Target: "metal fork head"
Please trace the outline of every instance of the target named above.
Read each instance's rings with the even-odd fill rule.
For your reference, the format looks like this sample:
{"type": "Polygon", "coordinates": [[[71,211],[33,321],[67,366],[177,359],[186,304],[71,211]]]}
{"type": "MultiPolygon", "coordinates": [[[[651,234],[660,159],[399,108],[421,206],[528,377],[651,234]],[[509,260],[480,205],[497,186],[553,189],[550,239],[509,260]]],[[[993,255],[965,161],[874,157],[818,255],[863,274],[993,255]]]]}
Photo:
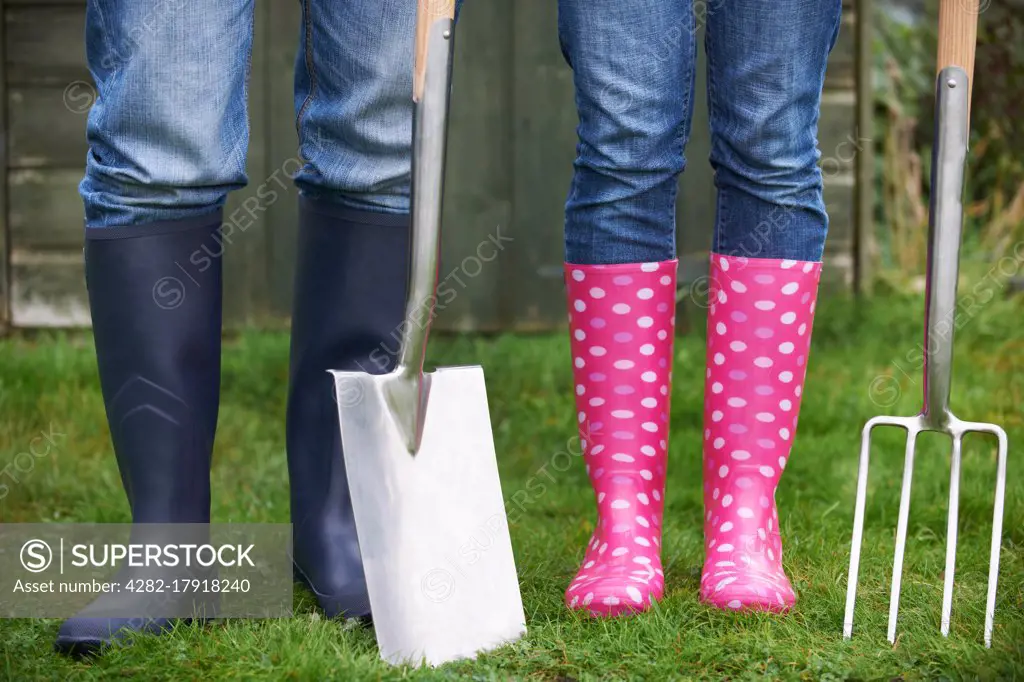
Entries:
{"type": "Polygon", "coordinates": [[[986,646],[990,646],[1002,532],[1007,444],[1006,433],[997,425],[959,420],[949,408],[954,332],[956,328],[956,296],[963,215],[962,196],[968,137],[969,93],[968,74],[956,65],[941,69],[936,81],[935,141],[932,160],[925,313],[924,398],[921,412],[915,417],[879,416],[868,421],[862,433],[853,536],[844,625],[844,638],[851,637],[864,521],[871,432],[877,426],[898,426],[906,430],[907,435],[889,612],[888,639],[894,643],[903,565],[916,438],[923,431],[941,432],[951,437],[952,445],[947,539],[941,629],[943,635],[948,637],[955,565],[962,438],[968,432],[980,432],[995,435],[998,441],[997,474],[984,638],[986,646]]]}
{"type": "Polygon", "coordinates": [[[941,420],[923,413],[913,417],[878,416],[868,421],[862,432],[854,524],[844,623],[844,639],[850,639],[852,632],[867,490],[871,431],[878,426],[897,426],[906,430],[907,434],[889,608],[888,641],[895,642],[911,490],[916,439],[919,434],[926,431],[945,433],[952,439],[949,502],[947,521],[947,538],[941,622],[942,636],[948,636],[953,592],[958,523],[958,511],[962,440],[965,434],[975,432],[995,435],[998,445],[996,483],[984,632],[985,647],[991,645],[1002,530],[1007,452],[1007,437],[1004,430],[996,424],[962,421],[946,410],[941,420]]]}

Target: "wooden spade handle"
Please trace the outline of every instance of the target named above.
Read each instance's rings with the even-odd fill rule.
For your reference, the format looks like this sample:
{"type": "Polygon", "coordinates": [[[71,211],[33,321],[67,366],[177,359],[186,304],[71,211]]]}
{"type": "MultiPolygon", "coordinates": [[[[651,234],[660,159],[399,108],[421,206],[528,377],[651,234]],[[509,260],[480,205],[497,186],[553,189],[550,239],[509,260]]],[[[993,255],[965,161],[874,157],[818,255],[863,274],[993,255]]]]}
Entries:
{"type": "Polygon", "coordinates": [[[417,0],[417,14],[416,37],[414,81],[414,90],[413,97],[414,101],[419,101],[422,96],[426,72],[429,31],[436,21],[443,19],[454,19],[455,7],[455,0],[417,0]]]}
{"type": "Polygon", "coordinates": [[[979,0],[940,0],[938,40],[937,73],[949,66],[958,66],[966,72],[971,91],[973,87],[976,42],[977,36],[978,16],[980,12],[979,0]]]}

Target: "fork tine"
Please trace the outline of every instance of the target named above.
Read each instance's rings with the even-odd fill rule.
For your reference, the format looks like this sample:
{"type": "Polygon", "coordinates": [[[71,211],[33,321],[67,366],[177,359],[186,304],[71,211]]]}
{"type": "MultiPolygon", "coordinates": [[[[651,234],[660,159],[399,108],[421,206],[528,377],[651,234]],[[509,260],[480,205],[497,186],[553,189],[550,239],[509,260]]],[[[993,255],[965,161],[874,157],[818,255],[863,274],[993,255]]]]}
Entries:
{"type": "Polygon", "coordinates": [[[843,635],[844,639],[849,639],[852,635],[854,613],[863,531],[870,451],[870,434],[874,424],[874,420],[867,423],[863,429],[859,462],[853,534],[851,544],[851,555],[847,587],[847,594],[844,621],[843,635]]]}
{"type": "Polygon", "coordinates": [[[888,625],[888,641],[894,644],[900,596],[902,576],[910,502],[914,457],[915,444],[918,431],[914,429],[908,429],[898,522],[894,561],[888,625]]]}
{"type": "Polygon", "coordinates": [[[961,435],[954,435],[952,441],[949,499],[947,525],[947,537],[945,571],[941,620],[941,632],[944,637],[948,637],[949,632],[953,589],[954,585],[955,562],[958,531],[958,511],[961,458],[961,435]]]}
{"type": "Polygon", "coordinates": [[[1006,475],[1006,465],[1008,445],[1006,433],[1001,427],[994,425],[989,425],[988,432],[994,434],[998,438],[997,476],[993,517],[993,528],[991,544],[990,562],[986,608],[984,638],[986,648],[990,648],[994,617],[995,602],[999,568],[1006,475]]]}

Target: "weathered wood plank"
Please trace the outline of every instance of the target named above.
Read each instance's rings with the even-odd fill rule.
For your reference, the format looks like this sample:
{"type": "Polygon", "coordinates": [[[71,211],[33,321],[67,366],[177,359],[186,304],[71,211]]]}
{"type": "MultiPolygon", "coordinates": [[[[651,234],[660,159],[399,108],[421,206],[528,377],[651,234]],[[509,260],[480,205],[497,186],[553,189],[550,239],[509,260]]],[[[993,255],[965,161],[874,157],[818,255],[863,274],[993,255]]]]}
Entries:
{"type": "Polygon", "coordinates": [[[704,44],[705,32],[704,22],[698,20],[695,38],[697,45],[697,61],[695,65],[695,82],[691,134],[685,150],[687,167],[681,176],[676,211],[676,238],[680,264],[677,277],[680,283],[692,282],[706,276],[708,254],[711,247],[715,217],[716,191],[714,185],[714,178],[709,161],[711,151],[708,104],[706,95],[707,87],[707,62],[704,44]]]}
{"type": "Polygon", "coordinates": [[[829,215],[829,230],[824,250],[821,286],[824,293],[850,292],[853,283],[854,271],[854,261],[852,248],[854,207],[853,174],[850,170],[825,178],[824,199],[829,215]]]}
{"type": "Polygon", "coordinates": [[[11,255],[11,302],[12,324],[17,327],[81,327],[90,325],[86,287],[84,283],[84,265],[81,252],[50,254],[28,253],[15,249],[11,255]]]}
{"type": "Polygon", "coordinates": [[[853,239],[854,199],[854,175],[848,172],[827,179],[824,186],[823,195],[829,218],[829,230],[826,246],[826,251],[835,251],[840,244],[850,245],[853,239]]]}
{"type": "Polygon", "coordinates": [[[851,169],[829,175],[825,172],[824,199],[829,215],[829,231],[825,246],[821,283],[821,289],[825,294],[845,292],[850,292],[854,284],[856,262],[853,248],[855,209],[854,174],[851,169]]]}
{"type": "Polygon", "coordinates": [[[82,177],[82,171],[78,169],[34,169],[12,171],[9,176],[9,217],[12,248],[25,251],[32,250],[81,250],[83,237],[84,211],[77,187],[82,177]]]}
{"type": "Polygon", "coordinates": [[[511,69],[512,38],[508,28],[514,11],[511,2],[473,2],[461,13],[456,35],[453,94],[450,114],[440,280],[447,280],[446,292],[439,302],[445,306],[438,316],[437,328],[447,330],[500,330],[503,326],[502,310],[498,306],[504,281],[503,273],[509,272],[521,243],[501,241],[511,230],[512,134],[511,102],[507,85],[511,69]]]}
{"type": "Polygon", "coordinates": [[[855,50],[856,40],[856,12],[848,10],[844,10],[842,21],[837,41],[829,57],[826,73],[825,84],[825,89],[841,89],[848,90],[853,89],[855,84],[856,58],[855,50]]]}
{"type": "MultiPolygon", "coordinates": [[[[8,182],[7,173],[9,149],[7,144],[0,144],[0,336],[6,333],[10,323],[10,298],[9,245],[8,205],[8,182]]],[[[0,105],[4,105],[8,99],[6,70],[0,64],[0,105]]],[[[0,106],[0,128],[4,132],[8,130],[7,106],[0,106]]],[[[6,32],[0,29],[0,55],[6,54],[6,32]]],[[[0,0],[0,17],[5,11],[4,0],[0,0]]]]}
{"type": "Polygon", "coordinates": [[[226,244],[224,251],[224,305],[225,327],[235,328],[268,323],[266,301],[268,297],[267,256],[267,238],[272,225],[267,215],[268,194],[263,187],[269,173],[267,157],[267,99],[269,89],[267,63],[269,42],[271,38],[270,5],[266,3],[256,3],[255,10],[248,107],[250,131],[246,170],[249,181],[248,186],[230,194],[225,206],[223,232],[226,244]]]}
{"type": "Polygon", "coordinates": [[[288,189],[276,187],[277,197],[264,213],[266,223],[269,227],[267,234],[267,267],[269,292],[265,306],[277,319],[288,320],[291,316],[297,229],[298,192],[290,178],[298,169],[301,158],[298,149],[298,139],[295,127],[295,114],[293,89],[295,60],[300,32],[301,14],[299,4],[290,2],[269,2],[269,24],[273,29],[265,43],[267,82],[264,104],[265,129],[263,143],[266,155],[267,176],[276,172],[288,189]]]}
{"type": "Polygon", "coordinates": [[[874,225],[874,163],[873,144],[869,141],[874,137],[873,126],[874,114],[873,103],[872,70],[873,66],[872,51],[873,0],[858,0],[858,20],[856,26],[856,116],[858,136],[866,140],[857,156],[855,165],[854,232],[852,251],[854,273],[853,282],[855,291],[859,294],[869,294],[873,275],[874,225]]]}
{"type": "Polygon", "coordinates": [[[849,243],[845,243],[843,247],[833,252],[826,251],[823,262],[820,286],[822,295],[846,294],[851,290],[853,283],[853,260],[849,243]]]}
{"type": "Polygon", "coordinates": [[[12,88],[8,91],[8,119],[7,136],[9,148],[8,164],[10,168],[82,167],[85,163],[87,148],[85,129],[88,110],[95,97],[95,91],[86,84],[80,84],[79,88],[70,90],[52,87],[12,88]]]}
{"type": "Polygon", "coordinates": [[[851,170],[861,149],[870,144],[857,129],[855,102],[855,95],[851,90],[825,91],[823,96],[818,131],[818,145],[821,155],[819,162],[823,175],[827,177],[851,170]]]}
{"type": "Polygon", "coordinates": [[[57,86],[61,88],[68,87],[76,82],[90,83],[90,76],[86,65],[84,28],[85,4],[72,6],[51,5],[37,6],[19,6],[7,8],[4,16],[7,39],[5,57],[9,87],[29,84],[57,86]]]}
{"type": "Polygon", "coordinates": [[[503,274],[504,279],[515,284],[501,289],[500,305],[511,328],[525,330],[564,327],[566,315],[563,278],[564,247],[563,232],[564,203],[569,187],[575,150],[577,117],[574,101],[572,73],[561,55],[557,34],[557,4],[548,0],[515,0],[511,29],[514,36],[513,66],[511,87],[514,122],[514,142],[513,219],[510,234],[515,240],[514,257],[503,274]]]}

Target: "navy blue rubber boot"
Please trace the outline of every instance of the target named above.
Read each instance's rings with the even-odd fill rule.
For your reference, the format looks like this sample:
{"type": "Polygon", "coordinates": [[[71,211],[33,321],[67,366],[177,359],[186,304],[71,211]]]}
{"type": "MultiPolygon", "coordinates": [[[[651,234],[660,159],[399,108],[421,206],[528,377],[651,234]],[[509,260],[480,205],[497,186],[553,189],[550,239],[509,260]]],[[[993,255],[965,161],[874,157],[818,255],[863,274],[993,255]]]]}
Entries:
{"type": "Polygon", "coordinates": [[[410,225],[409,215],[364,212],[305,197],[301,199],[295,294],[291,332],[290,381],[287,414],[287,443],[290,480],[295,578],[313,592],[328,618],[368,616],[370,609],[342,452],[333,378],[327,370],[354,370],[377,374],[390,371],[396,363],[399,333],[405,306],[410,225]]]}
{"type": "MultiPolygon", "coordinates": [[[[202,218],[127,227],[87,229],[85,247],[85,268],[101,387],[118,466],[131,509],[133,523],[208,524],[210,519],[210,467],[219,403],[222,296],[222,251],[219,241],[220,212],[202,218]]],[[[169,619],[89,617],[90,610],[112,612],[101,596],[93,605],[61,625],[55,644],[56,650],[73,655],[88,655],[138,632],[163,632],[173,624],[169,619]]]]}

